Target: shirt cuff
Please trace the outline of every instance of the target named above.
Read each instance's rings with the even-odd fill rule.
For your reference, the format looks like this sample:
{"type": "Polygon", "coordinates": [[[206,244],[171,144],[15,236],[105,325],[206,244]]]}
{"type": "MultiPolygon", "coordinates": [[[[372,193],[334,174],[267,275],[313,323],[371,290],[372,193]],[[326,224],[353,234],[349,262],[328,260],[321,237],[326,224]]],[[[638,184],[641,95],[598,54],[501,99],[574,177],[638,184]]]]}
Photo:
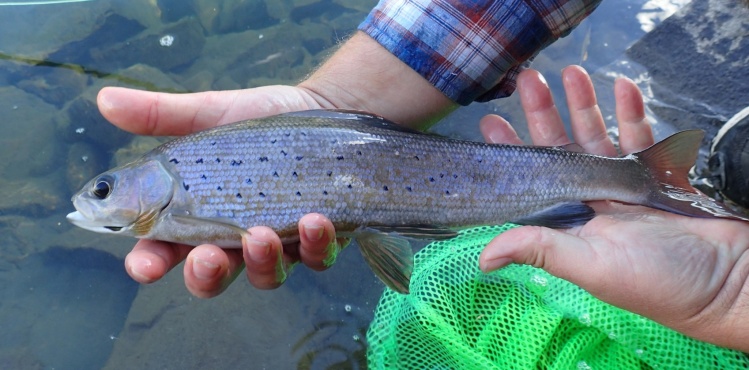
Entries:
{"type": "Polygon", "coordinates": [[[565,36],[589,14],[601,1],[502,0],[381,0],[358,28],[363,31],[422,76],[448,97],[461,105],[467,105],[474,101],[486,101],[511,95],[515,88],[515,79],[521,70],[527,68],[530,60],[542,49],[560,37],[565,36]]]}

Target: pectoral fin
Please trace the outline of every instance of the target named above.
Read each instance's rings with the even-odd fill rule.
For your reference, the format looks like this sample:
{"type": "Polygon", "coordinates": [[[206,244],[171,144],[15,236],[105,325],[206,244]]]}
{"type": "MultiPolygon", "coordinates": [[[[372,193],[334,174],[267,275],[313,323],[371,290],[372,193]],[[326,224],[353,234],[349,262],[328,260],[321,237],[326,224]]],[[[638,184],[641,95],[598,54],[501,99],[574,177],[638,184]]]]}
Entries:
{"type": "Polygon", "coordinates": [[[557,204],[516,220],[512,220],[513,223],[524,225],[544,226],[545,227],[560,229],[569,228],[582,225],[591,220],[595,216],[595,212],[590,206],[578,201],[576,202],[567,202],[557,204]]]}
{"type": "Polygon", "coordinates": [[[409,293],[410,278],[413,268],[413,254],[409,242],[404,238],[380,232],[367,230],[359,233],[355,238],[359,245],[362,254],[365,260],[373,271],[388,287],[397,292],[405,294],[409,293]]]}

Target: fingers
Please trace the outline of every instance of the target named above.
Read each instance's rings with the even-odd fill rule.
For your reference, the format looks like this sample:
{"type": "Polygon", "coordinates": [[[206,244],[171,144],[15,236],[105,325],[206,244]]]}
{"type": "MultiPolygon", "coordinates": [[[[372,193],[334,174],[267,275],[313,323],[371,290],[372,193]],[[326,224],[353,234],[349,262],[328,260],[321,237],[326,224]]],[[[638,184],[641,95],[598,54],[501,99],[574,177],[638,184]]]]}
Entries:
{"type": "Polygon", "coordinates": [[[480,130],[486,142],[496,144],[505,144],[522,145],[523,143],[512,126],[503,118],[497,115],[487,115],[480,120],[479,125],[480,130]]]}
{"type": "Polygon", "coordinates": [[[209,298],[217,296],[221,293],[232,283],[243,266],[242,251],[238,249],[229,249],[225,250],[213,245],[201,245],[191,250],[186,259],[183,271],[185,285],[190,292],[197,297],[202,298],[209,298]]]}
{"type": "Polygon", "coordinates": [[[578,144],[584,148],[586,152],[606,156],[617,156],[617,151],[607,132],[604,120],[598,105],[594,88],[590,77],[582,67],[576,66],[568,66],[562,72],[562,78],[567,100],[574,140],[578,144]]]}
{"type": "Polygon", "coordinates": [[[214,91],[186,94],[175,94],[151,92],[114,87],[106,87],[99,92],[97,99],[98,106],[105,118],[117,126],[132,133],[144,135],[182,135],[223,124],[250,118],[262,117],[292,111],[317,108],[314,100],[299,89],[291,86],[266,86],[252,89],[226,91],[214,91]]]}
{"type": "Polygon", "coordinates": [[[619,126],[620,139],[620,147],[624,155],[643,150],[654,144],[654,139],[651,127],[646,118],[642,96],[640,91],[636,84],[631,80],[626,78],[618,78],[615,82],[614,90],[616,102],[616,114],[619,126]]]}
{"type": "Polygon", "coordinates": [[[323,270],[331,266],[334,262],[341,247],[340,243],[335,239],[335,230],[331,221],[322,215],[315,213],[303,216],[299,221],[300,249],[299,251],[302,262],[311,269],[319,271],[323,270]]]}
{"type": "Polygon", "coordinates": [[[143,239],[138,241],[132,251],[126,256],[125,263],[126,270],[131,277],[138,282],[146,284],[154,282],[162,277],[175,266],[185,259],[185,258],[192,247],[176,244],[143,239]]]}
{"type": "Polygon", "coordinates": [[[198,93],[192,94],[174,94],[143,91],[113,87],[107,87],[100,91],[97,98],[97,104],[104,117],[117,126],[132,133],[144,135],[181,135],[215,126],[226,111],[231,108],[232,103],[236,98],[236,91],[198,93]]]}
{"type": "Polygon", "coordinates": [[[246,264],[246,274],[248,279],[252,285],[259,289],[272,289],[276,288],[282,284],[286,278],[290,263],[284,260],[283,255],[283,247],[280,238],[272,229],[262,226],[259,226],[248,229],[248,236],[243,237],[242,244],[243,242],[244,259],[246,264]]]}
{"type": "Polygon", "coordinates": [[[562,120],[555,105],[548,86],[542,75],[537,71],[529,69],[520,73],[517,79],[518,90],[522,106],[524,110],[531,138],[535,145],[552,146],[559,146],[571,143],[566,134],[562,120]]]}
{"type": "Polygon", "coordinates": [[[553,275],[572,282],[587,290],[600,291],[606,282],[596,267],[598,258],[594,248],[585,240],[562,231],[532,226],[525,226],[504,232],[491,241],[480,255],[479,262],[481,270],[485,272],[493,271],[512,263],[526,264],[541,268],[553,275]]]}

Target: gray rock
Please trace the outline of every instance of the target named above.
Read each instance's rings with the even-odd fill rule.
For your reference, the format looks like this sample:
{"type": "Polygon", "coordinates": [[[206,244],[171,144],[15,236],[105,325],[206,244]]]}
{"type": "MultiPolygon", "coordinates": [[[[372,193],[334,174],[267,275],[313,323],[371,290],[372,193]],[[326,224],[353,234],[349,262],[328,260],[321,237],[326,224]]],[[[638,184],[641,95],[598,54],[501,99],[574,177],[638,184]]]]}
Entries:
{"type": "Polygon", "coordinates": [[[0,138],[0,144],[4,149],[0,154],[0,172],[4,174],[0,182],[14,180],[20,181],[26,178],[48,174],[57,170],[61,161],[60,154],[62,150],[59,140],[55,140],[55,133],[53,119],[57,113],[56,109],[35,96],[13,87],[0,87],[0,112],[3,116],[2,125],[3,134],[0,138]]]}
{"type": "Polygon", "coordinates": [[[110,69],[125,68],[140,63],[147,64],[161,70],[166,71],[192,63],[200,54],[205,43],[203,29],[197,20],[193,18],[186,18],[180,21],[161,28],[147,30],[125,41],[93,48],[90,52],[94,68],[101,69],[110,69]]]}
{"type": "Polygon", "coordinates": [[[248,30],[259,30],[277,24],[279,20],[271,16],[268,12],[268,8],[264,0],[227,0],[219,2],[208,0],[193,0],[192,3],[194,10],[205,30],[212,34],[218,34],[238,32],[242,32],[248,30]]]}
{"type": "MultiPolygon", "coordinates": [[[[58,130],[63,138],[72,143],[83,141],[90,143],[96,146],[98,151],[102,153],[113,152],[117,148],[124,145],[132,139],[132,135],[118,128],[111,124],[103,117],[99,111],[95,101],[95,97],[90,97],[90,94],[85,94],[75,99],[65,107],[66,116],[58,118],[58,130]]],[[[103,161],[105,164],[108,160],[103,161]]]]}
{"type": "Polygon", "coordinates": [[[22,215],[28,217],[43,217],[51,215],[69,207],[69,203],[67,190],[61,175],[60,177],[57,172],[48,176],[9,180],[7,179],[0,180],[0,191],[3,195],[0,199],[0,214],[7,215],[22,215]]]}
{"type": "Polygon", "coordinates": [[[745,2],[737,1],[710,0],[706,1],[693,1],[640,40],[627,51],[627,56],[645,67],[652,80],[651,85],[656,100],[649,106],[663,121],[668,122],[678,129],[701,128],[708,131],[708,138],[713,136],[724,121],[748,104],[749,100],[749,51],[749,7],[745,2]]]}
{"type": "Polygon", "coordinates": [[[79,190],[84,184],[94,177],[107,169],[107,163],[103,161],[101,153],[92,145],[84,141],[80,141],[72,144],[68,152],[66,172],[66,177],[69,193],[73,194],[79,190]]]}
{"type": "Polygon", "coordinates": [[[112,162],[109,166],[113,168],[119,166],[126,164],[135,160],[147,152],[161,144],[168,139],[166,138],[158,138],[146,136],[136,136],[129,144],[117,150],[114,155],[112,162]]]}
{"type": "Polygon", "coordinates": [[[16,85],[20,88],[43,99],[47,103],[52,104],[59,108],[76,96],[82,93],[90,81],[90,77],[78,69],[58,68],[54,68],[41,71],[37,71],[29,76],[17,82],[16,85]]]}

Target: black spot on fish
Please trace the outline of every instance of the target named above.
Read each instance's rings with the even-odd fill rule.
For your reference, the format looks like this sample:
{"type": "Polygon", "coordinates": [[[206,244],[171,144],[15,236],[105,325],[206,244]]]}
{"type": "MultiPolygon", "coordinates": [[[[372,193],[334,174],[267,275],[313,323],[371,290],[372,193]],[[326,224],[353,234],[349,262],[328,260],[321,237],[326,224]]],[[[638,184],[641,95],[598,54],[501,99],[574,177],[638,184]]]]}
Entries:
{"type": "Polygon", "coordinates": [[[435,181],[434,177],[430,177],[429,180],[431,182],[435,182],[435,181]]]}
{"type": "Polygon", "coordinates": [[[252,182],[251,178],[247,178],[245,182],[248,184],[252,184],[252,182]]]}
{"type": "Polygon", "coordinates": [[[279,177],[278,173],[275,171],[273,173],[273,177],[279,177]]]}
{"type": "Polygon", "coordinates": [[[238,166],[244,163],[243,162],[242,160],[236,161],[237,160],[232,160],[231,163],[232,166],[238,166]]]}
{"type": "Polygon", "coordinates": [[[298,161],[302,160],[303,158],[303,156],[297,156],[294,158],[298,161]]]}
{"type": "Polygon", "coordinates": [[[176,158],[172,158],[168,161],[172,163],[178,164],[179,162],[176,158]]]}
{"type": "Polygon", "coordinates": [[[186,191],[189,191],[190,186],[183,182],[183,186],[186,191]]]}
{"type": "Polygon", "coordinates": [[[269,142],[271,142],[271,144],[275,144],[277,141],[277,139],[273,139],[269,142]]]}
{"type": "Polygon", "coordinates": [[[207,178],[208,177],[204,174],[202,174],[201,177],[201,179],[206,180],[207,178]]]}
{"type": "Polygon", "coordinates": [[[262,198],[264,198],[266,195],[262,192],[261,191],[258,195],[262,198]]]}
{"type": "Polygon", "coordinates": [[[262,162],[266,162],[268,161],[268,157],[266,156],[261,156],[263,157],[259,157],[259,161],[262,162]]]}
{"type": "Polygon", "coordinates": [[[336,159],[339,160],[343,160],[344,158],[344,156],[337,156],[336,159]]]}
{"type": "Polygon", "coordinates": [[[417,155],[415,155],[414,158],[415,159],[418,161],[420,160],[419,156],[417,155]]]}
{"type": "Polygon", "coordinates": [[[352,189],[352,185],[350,184],[349,183],[347,187],[350,189],[352,189]]]}
{"type": "Polygon", "coordinates": [[[331,144],[336,144],[338,143],[338,139],[332,139],[331,142],[331,144]]]}
{"type": "Polygon", "coordinates": [[[295,170],[292,174],[292,175],[294,178],[298,178],[298,175],[296,171],[295,170]]]}
{"type": "Polygon", "coordinates": [[[409,192],[412,192],[412,187],[410,186],[406,186],[406,190],[409,192]]]}
{"type": "Polygon", "coordinates": [[[440,173],[439,177],[442,178],[444,178],[444,174],[442,173],[440,173]]]}
{"type": "Polygon", "coordinates": [[[287,137],[290,137],[291,133],[289,132],[287,132],[283,134],[287,137]]]}
{"type": "Polygon", "coordinates": [[[222,191],[223,190],[221,186],[217,186],[217,190],[220,191],[222,191]]]}
{"type": "Polygon", "coordinates": [[[386,191],[388,191],[388,187],[387,186],[383,186],[383,190],[386,191]]]}
{"type": "Polygon", "coordinates": [[[216,158],[215,162],[216,161],[218,164],[219,162],[220,164],[221,160],[220,158],[216,158]]]}
{"type": "Polygon", "coordinates": [[[456,175],[455,173],[453,176],[454,179],[457,179],[458,177],[457,173],[456,175]]]}
{"type": "Polygon", "coordinates": [[[303,132],[303,131],[299,133],[303,136],[307,136],[306,132],[303,132]]]}
{"type": "Polygon", "coordinates": [[[285,156],[287,156],[288,153],[286,151],[282,150],[280,152],[285,156]]]}
{"type": "Polygon", "coordinates": [[[301,196],[301,194],[298,190],[296,193],[297,196],[301,196]]]}
{"type": "Polygon", "coordinates": [[[449,189],[448,191],[447,189],[445,192],[446,195],[449,195],[450,193],[449,189]]]}
{"type": "Polygon", "coordinates": [[[356,154],[360,156],[362,155],[362,152],[359,150],[357,150],[356,154]]]}
{"type": "Polygon", "coordinates": [[[218,143],[214,141],[214,143],[213,141],[210,145],[214,146],[218,143]]]}
{"type": "Polygon", "coordinates": [[[241,193],[237,193],[236,196],[238,199],[241,199],[242,197],[241,193]]]}
{"type": "Polygon", "coordinates": [[[328,177],[331,177],[332,175],[332,171],[328,171],[327,174],[328,177]]]}
{"type": "Polygon", "coordinates": [[[195,163],[200,164],[204,163],[203,162],[203,158],[199,158],[195,163]]]}
{"type": "Polygon", "coordinates": [[[324,190],[323,193],[323,195],[328,195],[328,192],[324,190]]]}

